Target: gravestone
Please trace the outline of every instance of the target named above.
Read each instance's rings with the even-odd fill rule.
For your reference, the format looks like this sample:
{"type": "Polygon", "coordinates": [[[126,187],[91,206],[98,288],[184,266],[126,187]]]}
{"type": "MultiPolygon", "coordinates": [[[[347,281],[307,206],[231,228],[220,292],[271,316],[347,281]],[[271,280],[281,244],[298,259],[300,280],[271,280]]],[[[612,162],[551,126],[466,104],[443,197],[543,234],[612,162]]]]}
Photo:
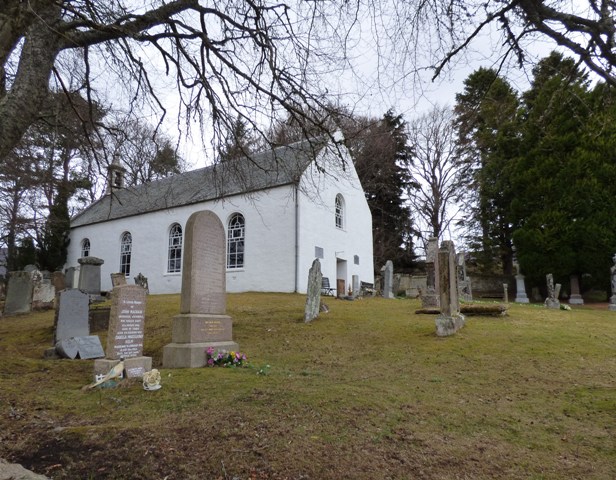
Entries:
{"type": "Polygon", "coordinates": [[[462,252],[456,255],[457,273],[458,290],[460,297],[461,301],[472,302],[473,299],[472,294],[472,288],[471,281],[470,277],[468,277],[466,269],[465,258],[466,256],[464,252],[462,252]]]}
{"type": "Polygon", "coordinates": [[[56,351],[61,357],[73,359],[78,357],[85,360],[101,358],[105,356],[99,337],[95,335],[89,336],[74,337],[56,342],[56,351]]]}
{"type": "Polygon", "coordinates": [[[309,271],[307,290],[307,296],[304,315],[304,322],[309,323],[319,315],[320,309],[320,297],[322,282],[322,276],[320,263],[318,259],[315,259],[309,271]]]}
{"type": "Polygon", "coordinates": [[[69,289],[74,288],[78,288],[79,282],[80,266],[76,267],[67,267],[65,275],[65,288],[69,289]]]}
{"type": "Polygon", "coordinates": [[[610,268],[611,288],[611,292],[612,294],[609,301],[608,310],[612,311],[616,311],[616,253],[612,258],[614,265],[610,268]]]}
{"type": "Polygon", "coordinates": [[[76,336],[89,336],[89,322],[88,318],[89,312],[89,295],[77,289],[70,289],[59,292],[55,315],[55,325],[54,344],[62,340],[66,340],[76,336]]]}
{"type": "Polygon", "coordinates": [[[515,275],[516,285],[516,292],[515,303],[530,303],[526,293],[525,288],[525,276],[520,273],[515,275]]]}
{"type": "Polygon", "coordinates": [[[426,253],[426,289],[421,296],[422,304],[422,308],[437,307],[439,306],[439,302],[438,291],[439,287],[438,282],[438,239],[432,236],[428,241],[426,253]]]}
{"type": "Polygon", "coordinates": [[[581,295],[580,290],[579,279],[578,275],[570,275],[570,295],[568,303],[574,305],[583,305],[584,303],[583,297],[581,295]]]}
{"type": "Polygon", "coordinates": [[[142,377],[144,372],[151,370],[152,358],[143,356],[144,333],[146,301],[146,292],[142,287],[135,285],[120,285],[113,288],[106,351],[106,358],[95,361],[94,368],[95,374],[106,373],[122,359],[124,359],[125,369],[128,377],[142,377]]]}
{"type": "Polygon", "coordinates": [[[147,294],[149,294],[149,290],[148,279],[141,273],[140,273],[135,277],[134,278],[135,284],[140,286],[144,288],[145,289],[147,294]]]}
{"type": "Polygon", "coordinates": [[[56,271],[51,274],[51,282],[54,287],[55,292],[56,294],[65,289],[66,288],[65,275],[60,271],[56,271]]]}
{"type": "Polygon", "coordinates": [[[32,276],[30,272],[22,271],[9,272],[9,276],[4,311],[4,315],[13,315],[23,313],[29,313],[32,307],[33,285],[32,276]]]}
{"type": "Polygon", "coordinates": [[[384,279],[383,282],[383,297],[387,299],[394,299],[393,286],[393,277],[394,269],[392,260],[387,260],[384,267],[382,269],[384,279]]]}
{"type": "Polygon", "coordinates": [[[101,266],[104,262],[104,260],[91,256],[78,258],[78,263],[80,264],[80,268],[78,288],[83,291],[94,296],[100,296],[101,290],[101,266]]]}
{"type": "Polygon", "coordinates": [[[464,325],[465,319],[460,312],[459,295],[457,289],[456,262],[455,247],[453,241],[443,241],[438,252],[438,260],[439,270],[438,274],[440,313],[435,320],[436,328],[436,334],[439,336],[447,336],[455,334],[464,325]]]}
{"type": "Polygon", "coordinates": [[[360,293],[360,283],[359,276],[357,275],[352,275],[352,297],[355,298],[359,297],[360,293]]]}
{"type": "Polygon", "coordinates": [[[560,288],[560,284],[554,285],[553,279],[553,275],[551,273],[546,275],[547,288],[548,292],[548,297],[546,298],[544,303],[547,308],[552,309],[560,309],[560,303],[558,299],[560,288]]]}
{"type": "Polygon", "coordinates": [[[506,283],[503,284],[504,294],[504,303],[507,304],[508,304],[509,300],[508,291],[508,284],[506,283]]]}
{"type": "Polygon", "coordinates": [[[112,288],[117,286],[126,285],[127,285],[125,273],[111,273],[110,276],[111,278],[112,288]]]}
{"type": "Polygon", "coordinates": [[[55,296],[55,287],[53,286],[50,278],[46,278],[39,270],[32,272],[33,289],[32,304],[32,309],[48,309],[53,308],[55,296]]]}
{"type": "Polygon", "coordinates": [[[206,364],[206,349],[211,347],[215,350],[238,351],[240,346],[232,340],[232,318],[226,315],[226,236],[222,223],[215,213],[206,210],[193,213],[187,221],[183,256],[181,298],[180,314],[173,318],[172,342],[163,348],[163,367],[168,368],[201,367],[206,364]]]}

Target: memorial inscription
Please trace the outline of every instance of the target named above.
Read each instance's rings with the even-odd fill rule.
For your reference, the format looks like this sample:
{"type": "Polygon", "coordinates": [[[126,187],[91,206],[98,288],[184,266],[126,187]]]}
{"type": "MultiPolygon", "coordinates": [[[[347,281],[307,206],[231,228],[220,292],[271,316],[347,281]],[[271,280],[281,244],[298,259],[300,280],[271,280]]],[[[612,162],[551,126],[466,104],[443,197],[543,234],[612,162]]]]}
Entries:
{"type": "Polygon", "coordinates": [[[123,285],[114,288],[107,347],[108,358],[116,359],[121,357],[126,358],[142,356],[143,347],[146,293],[142,287],[133,285],[123,285]]]}

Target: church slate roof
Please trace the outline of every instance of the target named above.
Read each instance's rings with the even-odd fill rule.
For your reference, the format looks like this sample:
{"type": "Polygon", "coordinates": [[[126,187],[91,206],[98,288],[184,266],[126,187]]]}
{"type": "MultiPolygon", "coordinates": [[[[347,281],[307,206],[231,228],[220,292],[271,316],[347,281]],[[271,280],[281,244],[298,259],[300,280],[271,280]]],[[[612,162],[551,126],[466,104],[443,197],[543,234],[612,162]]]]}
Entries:
{"type": "Polygon", "coordinates": [[[302,174],[324,144],[320,142],[312,142],[304,141],[246,157],[195,170],[136,186],[117,189],[103,197],[72,218],[71,223],[72,228],[196,203],[223,198],[239,194],[247,194],[274,187],[298,183],[302,174]]]}

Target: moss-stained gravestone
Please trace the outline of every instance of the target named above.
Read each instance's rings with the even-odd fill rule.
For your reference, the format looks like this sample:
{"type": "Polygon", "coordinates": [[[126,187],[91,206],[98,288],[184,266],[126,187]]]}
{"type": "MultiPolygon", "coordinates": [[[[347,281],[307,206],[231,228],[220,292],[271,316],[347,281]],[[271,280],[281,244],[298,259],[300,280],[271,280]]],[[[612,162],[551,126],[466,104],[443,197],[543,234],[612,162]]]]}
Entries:
{"type": "Polygon", "coordinates": [[[181,300],[180,314],[173,317],[172,342],[163,348],[163,368],[189,368],[206,366],[206,350],[210,347],[220,351],[238,351],[240,346],[232,340],[232,319],[226,313],[226,238],[223,225],[215,213],[205,210],[192,214],[187,221],[183,257],[181,300]]]}
{"type": "Polygon", "coordinates": [[[320,310],[320,297],[322,282],[322,274],[319,260],[315,258],[309,271],[306,303],[305,307],[304,320],[306,324],[318,317],[320,310]]]}

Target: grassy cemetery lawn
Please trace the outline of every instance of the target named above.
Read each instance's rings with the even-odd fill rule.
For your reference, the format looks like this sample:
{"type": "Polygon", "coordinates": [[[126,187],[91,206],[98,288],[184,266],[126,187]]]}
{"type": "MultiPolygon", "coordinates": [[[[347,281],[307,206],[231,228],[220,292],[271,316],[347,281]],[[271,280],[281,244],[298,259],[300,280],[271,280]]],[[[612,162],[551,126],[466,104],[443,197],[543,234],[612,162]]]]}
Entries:
{"type": "MultiPolygon", "coordinates": [[[[466,326],[454,337],[436,338],[433,315],[416,315],[418,300],[369,298],[352,302],[326,298],[331,311],[307,325],[302,322],[305,296],[286,294],[228,294],[228,312],[234,319],[233,336],[249,359],[249,368],[161,369],[162,389],[147,393],[136,380],[125,380],[115,388],[82,390],[92,379],[93,361],[42,359],[53,335],[53,311],[0,319],[0,457],[56,479],[489,479],[497,478],[544,479],[616,479],[616,313],[582,306],[571,311],[547,310],[540,306],[511,304],[508,317],[468,317],[466,326]]],[[[171,317],[179,311],[179,295],[148,296],[144,354],[153,357],[154,367],[160,367],[163,346],[171,341],[171,317]]]]}

